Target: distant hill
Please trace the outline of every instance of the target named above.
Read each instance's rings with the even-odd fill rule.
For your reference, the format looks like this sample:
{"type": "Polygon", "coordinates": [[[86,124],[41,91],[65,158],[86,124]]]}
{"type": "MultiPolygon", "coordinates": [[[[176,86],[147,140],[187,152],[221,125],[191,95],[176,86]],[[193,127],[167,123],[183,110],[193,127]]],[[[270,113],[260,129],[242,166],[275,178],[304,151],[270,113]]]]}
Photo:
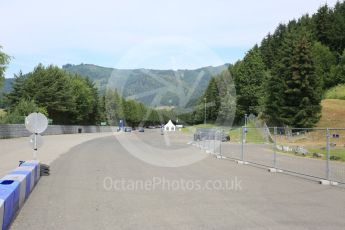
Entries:
{"type": "Polygon", "coordinates": [[[67,64],[63,66],[66,71],[79,74],[90,78],[97,86],[101,92],[104,92],[107,87],[116,88],[124,97],[135,99],[142,102],[147,105],[155,107],[158,106],[168,106],[187,107],[193,104],[202,94],[206,88],[211,77],[219,73],[228,67],[227,65],[223,65],[215,67],[205,67],[193,70],[164,70],[142,69],[119,69],[109,68],[88,64],[75,65],[67,64]]]}

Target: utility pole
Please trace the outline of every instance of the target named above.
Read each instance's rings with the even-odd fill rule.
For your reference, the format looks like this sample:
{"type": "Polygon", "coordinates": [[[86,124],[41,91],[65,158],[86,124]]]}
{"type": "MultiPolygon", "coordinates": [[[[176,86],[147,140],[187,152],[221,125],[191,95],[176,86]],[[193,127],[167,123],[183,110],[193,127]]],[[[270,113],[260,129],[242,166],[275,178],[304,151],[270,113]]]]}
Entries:
{"type": "Polygon", "coordinates": [[[206,96],[204,99],[204,123],[206,126],[206,96]]]}
{"type": "Polygon", "coordinates": [[[243,134],[244,138],[244,142],[246,143],[247,128],[247,114],[245,114],[245,120],[244,133],[243,132],[244,136],[243,134]]]}

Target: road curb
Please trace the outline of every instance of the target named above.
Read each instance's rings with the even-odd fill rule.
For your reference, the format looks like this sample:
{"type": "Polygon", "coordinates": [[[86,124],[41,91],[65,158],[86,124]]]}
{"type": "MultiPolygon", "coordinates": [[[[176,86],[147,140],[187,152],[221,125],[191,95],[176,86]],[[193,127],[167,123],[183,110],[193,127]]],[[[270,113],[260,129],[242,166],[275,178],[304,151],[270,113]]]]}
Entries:
{"type": "Polygon", "coordinates": [[[0,179],[0,230],[6,230],[9,226],[13,219],[16,214],[23,205],[25,201],[39,180],[40,178],[40,165],[39,161],[27,161],[22,163],[19,167],[12,171],[7,175],[0,179]]]}

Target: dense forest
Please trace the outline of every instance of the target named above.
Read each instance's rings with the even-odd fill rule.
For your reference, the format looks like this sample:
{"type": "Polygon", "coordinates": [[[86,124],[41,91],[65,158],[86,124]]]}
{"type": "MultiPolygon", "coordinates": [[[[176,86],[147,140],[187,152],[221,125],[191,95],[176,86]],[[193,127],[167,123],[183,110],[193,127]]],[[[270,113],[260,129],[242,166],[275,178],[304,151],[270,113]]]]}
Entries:
{"type": "MultiPolygon", "coordinates": [[[[280,24],[272,34],[268,34],[261,42],[248,51],[243,59],[228,67],[228,71],[235,83],[236,91],[236,111],[235,122],[239,124],[245,114],[255,114],[265,120],[271,125],[284,125],[298,127],[313,127],[318,121],[320,117],[321,107],[320,103],[326,91],[334,86],[345,83],[345,2],[339,2],[332,8],[324,4],[313,16],[305,15],[298,19],[292,20],[286,24],[280,24]]],[[[201,108],[203,102],[202,98],[206,97],[208,101],[213,101],[214,107],[210,106],[207,109],[207,118],[214,122],[220,110],[217,106],[220,102],[219,94],[214,94],[214,85],[218,78],[211,80],[205,94],[201,96],[196,108],[201,108]]],[[[193,114],[189,114],[190,122],[201,122],[197,114],[202,112],[197,109],[193,114]]]]}

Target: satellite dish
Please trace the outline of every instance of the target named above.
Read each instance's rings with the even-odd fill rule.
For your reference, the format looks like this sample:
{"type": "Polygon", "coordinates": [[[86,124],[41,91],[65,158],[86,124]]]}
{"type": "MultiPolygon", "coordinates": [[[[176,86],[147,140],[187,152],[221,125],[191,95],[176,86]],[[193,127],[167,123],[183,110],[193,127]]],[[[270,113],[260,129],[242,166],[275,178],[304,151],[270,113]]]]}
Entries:
{"type": "Polygon", "coordinates": [[[32,133],[33,133],[30,138],[30,144],[34,150],[33,157],[35,160],[37,157],[37,152],[38,148],[42,146],[43,142],[42,138],[39,134],[43,132],[47,129],[48,125],[48,120],[46,116],[41,113],[30,113],[25,119],[25,125],[26,129],[32,133]]]}
{"type": "Polygon", "coordinates": [[[45,131],[48,126],[48,120],[46,116],[44,114],[40,113],[30,113],[25,119],[25,123],[26,129],[32,133],[37,134],[39,134],[45,131]]]}

